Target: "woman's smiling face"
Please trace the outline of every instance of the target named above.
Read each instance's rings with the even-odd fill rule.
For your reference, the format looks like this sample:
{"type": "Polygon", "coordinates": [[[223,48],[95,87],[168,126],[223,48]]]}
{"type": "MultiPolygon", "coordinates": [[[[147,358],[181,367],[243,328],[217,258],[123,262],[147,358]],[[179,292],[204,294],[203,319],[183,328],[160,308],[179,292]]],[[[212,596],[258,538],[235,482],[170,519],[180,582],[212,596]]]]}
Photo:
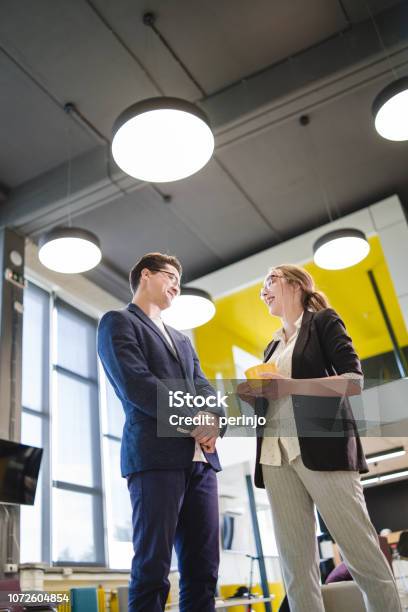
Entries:
{"type": "Polygon", "coordinates": [[[297,282],[288,281],[281,270],[279,268],[271,270],[265,278],[263,287],[262,287],[260,296],[267,306],[270,314],[274,316],[283,317],[285,313],[296,303],[299,297],[300,287],[297,282]]]}
{"type": "Polygon", "coordinates": [[[261,298],[267,306],[270,314],[276,316],[282,316],[285,287],[287,284],[282,274],[279,270],[271,270],[265,278],[263,286],[261,290],[261,298]]]}

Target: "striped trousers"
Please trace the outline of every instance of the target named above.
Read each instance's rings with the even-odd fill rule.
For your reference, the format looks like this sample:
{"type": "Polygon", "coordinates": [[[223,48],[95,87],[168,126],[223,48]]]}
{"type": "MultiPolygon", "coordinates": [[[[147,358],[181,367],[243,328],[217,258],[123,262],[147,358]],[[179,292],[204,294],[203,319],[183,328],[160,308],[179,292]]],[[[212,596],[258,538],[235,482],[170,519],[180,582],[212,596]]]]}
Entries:
{"type": "Polygon", "coordinates": [[[272,511],[276,539],[284,581],[291,612],[324,612],[320,583],[319,558],[315,526],[314,503],[318,509],[332,536],[338,545],[344,560],[357,585],[361,589],[368,612],[403,612],[395,582],[389,565],[379,546],[377,535],[368,515],[358,471],[314,471],[305,467],[299,455],[290,465],[283,452],[281,466],[262,465],[264,479],[272,511]]]}

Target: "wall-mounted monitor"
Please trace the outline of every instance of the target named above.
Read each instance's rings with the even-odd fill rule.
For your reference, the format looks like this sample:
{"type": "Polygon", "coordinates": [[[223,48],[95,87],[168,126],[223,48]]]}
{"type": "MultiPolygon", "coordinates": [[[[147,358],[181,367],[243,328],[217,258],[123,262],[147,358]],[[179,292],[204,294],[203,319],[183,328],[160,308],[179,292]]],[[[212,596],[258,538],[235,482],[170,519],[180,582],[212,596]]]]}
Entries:
{"type": "Polygon", "coordinates": [[[0,503],[15,504],[24,504],[33,505],[34,503],[43,449],[5,440],[0,439],[0,503]]]}

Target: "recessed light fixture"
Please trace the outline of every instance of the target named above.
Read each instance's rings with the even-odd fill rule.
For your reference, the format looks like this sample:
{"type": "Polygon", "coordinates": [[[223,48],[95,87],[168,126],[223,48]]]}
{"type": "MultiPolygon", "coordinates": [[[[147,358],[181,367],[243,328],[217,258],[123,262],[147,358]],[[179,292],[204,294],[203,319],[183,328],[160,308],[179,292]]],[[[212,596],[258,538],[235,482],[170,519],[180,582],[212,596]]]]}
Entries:
{"type": "Polygon", "coordinates": [[[57,227],[41,236],[39,243],[39,258],[42,264],[51,270],[62,273],[79,273],[84,272],[93,268],[100,262],[102,256],[98,239],[93,233],[79,228],[67,227],[57,227]]]}
{"type": "Polygon", "coordinates": [[[403,77],[394,81],[387,86],[378,94],[373,103],[372,110],[376,130],[380,135],[386,139],[394,141],[403,141],[408,140],[408,77],[403,77]]]}
{"type": "Polygon", "coordinates": [[[380,461],[387,460],[393,458],[402,456],[406,454],[404,447],[399,447],[397,448],[391,449],[387,451],[383,451],[373,454],[366,455],[366,459],[368,464],[375,463],[380,461]]]}
{"type": "Polygon", "coordinates": [[[211,158],[214,148],[214,139],[208,119],[203,111],[189,101],[177,98],[162,96],[143,100],[131,106],[121,113],[115,122],[113,128],[112,155],[117,165],[127,174],[137,179],[154,183],[174,181],[188,177],[202,168],[211,158]]]}
{"type": "Polygon", "coordinates": [[[205,291],[196,288],[182,287],[180,295],[175,298],[169,308],[163,311],[162,316],[163,322],[176,329],[183,330],[192,329],[200,326],[212,319],[216,311],[215,306],[210,295],[205,291]]]}
{"type": "Polygon", "coordinates": [[[380,480],[379,477],[370,477],[372,478],[367,478],[361,479],[361,482],[363,486],[366,486],[372,484],[379,483],[380,480]]]}
{"type": "Polygon", "coordinates": [[[408,475],[408,470],[401,470],[399,471],[382,475],[380,477],[380,481],[386,481],[394,479],[403,478],[407,477],[408,475]]]}
{"type": "Polygon", "coordinates": [[[408,475],[408,470],[404,469],[382,474],[372,477],[361,479],[362,486],[366,486],[370,484],[386,482],[390,480],[394,480],[402,478],[406,478],[408,475]]]}
{"type": "Polygon", "coordinates": [[[370,246],[364,233],[357,229],[347,228],[332,231],[320,237],[313,245],[314,261],[316,265],[323,269],[336,270],[347,268],[352,266],[363,260],[368,254],[370,250],[370,246]]]}

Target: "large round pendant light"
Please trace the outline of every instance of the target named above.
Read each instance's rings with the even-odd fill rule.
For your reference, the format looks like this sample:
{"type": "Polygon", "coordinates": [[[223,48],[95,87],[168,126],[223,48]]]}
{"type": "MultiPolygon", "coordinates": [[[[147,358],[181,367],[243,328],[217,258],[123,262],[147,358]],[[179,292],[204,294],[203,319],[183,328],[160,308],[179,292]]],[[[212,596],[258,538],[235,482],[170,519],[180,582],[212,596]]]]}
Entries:
{"type": "Polygon", "coordinates": [[[80,273],[94,268],[101,260],[101,252],[98,238],[93,233],[79,228],[67,227],[57,227],[42,236],[39,241],[39,258],[42,264],[53,271],[64,273],[80,273]]]}
{"type": "Polygon", "coordinates": [[[319,238],[313,245],[314,259],[315,264],[321,268],[331,270],[338,270],[353,266],[363,260],[368,254],[370,250],[370,246],[365,235],[362,231],[355,229],[340,229],[328,233],[319,238]]]}
{"type": "Polygon", "coordinates": [[[408,140],[408,77],[403,77],[393,82],[386,87],[378,94],[373,103],[372,108],[376,130],[381,136],[389,140],[396,141],[403,141],[408,140]]]}
{"type": "Polygon", "coordinates": [[[169,308],[163,311],[162,316],[163,321],[170,326],[180,330],[192,329],[200,326],[206,323],[213,318],[216,310],[210,295],[205,291],[196,288],[182,287],[180,295],[175,298],[169,308]]]}
{"type": "Polygon", "coordinates": [[[155,183],[175,181],[189,176],[201,169],[211,158],[214,148],[214,138],[205,113],[192,103],[178,98],[168,97],[155,97],[138,102],[121,113],[113,127],[112,154],[117,165],[128,175],[141,180],[155,183]]]}

